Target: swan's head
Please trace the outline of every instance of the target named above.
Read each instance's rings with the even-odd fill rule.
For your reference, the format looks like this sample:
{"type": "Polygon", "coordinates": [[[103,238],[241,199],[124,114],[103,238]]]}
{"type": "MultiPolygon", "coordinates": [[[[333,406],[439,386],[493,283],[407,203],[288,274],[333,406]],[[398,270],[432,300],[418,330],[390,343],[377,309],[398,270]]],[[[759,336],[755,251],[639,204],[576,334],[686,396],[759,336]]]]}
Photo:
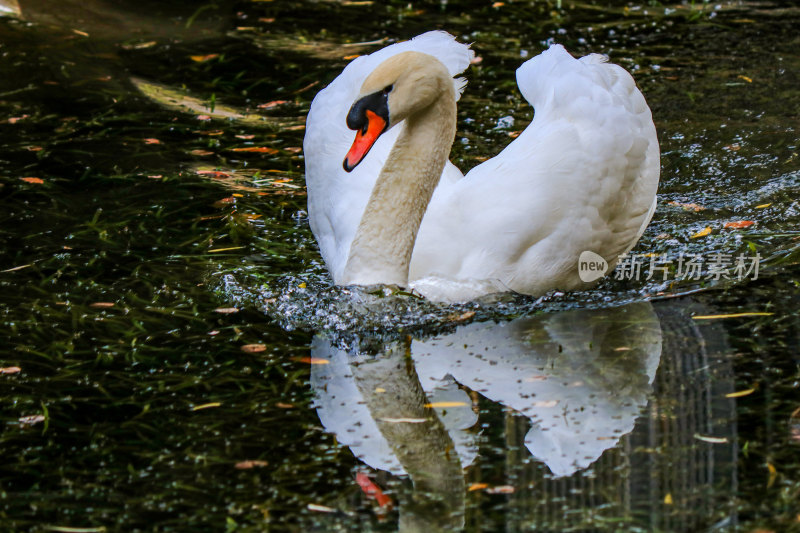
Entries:
{"type": "Polygon", "coordinates": [[[382,62],[364,81],[359,96],[350,108],[346,120],[349,128],[357,131],[355,139],[343,162],[344,169],[348,172],[352,171],[365,157],[380,135],[414,113],[427,107],[445,91],[453,91],[453,82],[445,66],[433,56],[419,52],[409,51],[394,55],[382,62]]]}

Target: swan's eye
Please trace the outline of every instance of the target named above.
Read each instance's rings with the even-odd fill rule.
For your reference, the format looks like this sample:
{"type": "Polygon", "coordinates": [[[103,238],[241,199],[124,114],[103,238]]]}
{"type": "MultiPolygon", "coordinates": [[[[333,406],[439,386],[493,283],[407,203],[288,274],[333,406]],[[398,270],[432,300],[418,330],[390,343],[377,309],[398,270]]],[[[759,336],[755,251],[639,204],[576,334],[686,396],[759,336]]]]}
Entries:
{"type": "Polygon", "coordinates": [[[386,94],[390,93],[393,89],[393,85],[387,85],[383,90],[384,94],[386,94]]]}

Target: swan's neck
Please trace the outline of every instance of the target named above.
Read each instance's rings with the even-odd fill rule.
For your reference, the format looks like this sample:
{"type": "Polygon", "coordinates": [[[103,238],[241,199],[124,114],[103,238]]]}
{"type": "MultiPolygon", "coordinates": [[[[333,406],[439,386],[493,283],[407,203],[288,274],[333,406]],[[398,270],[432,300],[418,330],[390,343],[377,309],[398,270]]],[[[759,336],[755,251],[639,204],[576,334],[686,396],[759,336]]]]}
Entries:
{"type": "Polygon", "coordinates": [[[440,178],[455,136],[456,122],[456,104],[452,83],[447,83],[447,90],[430,105],[407,118],[403,129],[388,157],[375,185],[351,246],[348,259],[343,272],[343,283],[366,285],[379,283],[407,286],[410,260],[421,221],[440,178]]]}

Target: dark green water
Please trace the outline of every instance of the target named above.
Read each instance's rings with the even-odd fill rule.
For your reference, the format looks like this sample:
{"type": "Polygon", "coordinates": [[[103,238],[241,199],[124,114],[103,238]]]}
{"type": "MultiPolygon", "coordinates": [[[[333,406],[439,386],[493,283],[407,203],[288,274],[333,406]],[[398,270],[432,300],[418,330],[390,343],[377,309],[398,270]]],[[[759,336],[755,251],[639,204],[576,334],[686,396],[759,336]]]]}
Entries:
{"type": "Polygon", "coordinates": [[[417,2],[172,2],[20,2],[22,17],[0,18],[0,291],[0,400],[0,530],[19,531],[405,531],[800,531],[800,297],[797,243],[800,217],[800,10],[786,2],[667,5],[631,2],[417,2]],[[762,256],[758,280],[678,280],[674,267],[666,282],[607,279],[594,291],[536,299],[517,297],[447,308],[404,296],[354,296],[331,287],[305,217],[302,147],[304,118],[314,94],[341,71],[348,57],[380,47],[353,43],[403,39],[439,27],[472,44],[482,61],[468,70],[469,86],[459,105],[459,131],[452,158],[464,171],[512,140],[497,120],[510,115],[519,131],[533,115],[512,81],[514,68],[555,40],[577,55],[602,52],[634,74],[653,111],[663,151],[658,210],[635,253],[762,256]],[[205,111],[182,111],[136,87],[136,77],[209,106],[205,111]],[[382,510],[355,482],[364,471],[394,501],[382,510]],[[217,120],[226,106],[259,116],[217,120]],[[737,318],[696,319],[692,317],[737,313],[769,313],[737,318]],[[739,230],[723,227],[731,220],[756,222],[739,230]]]}

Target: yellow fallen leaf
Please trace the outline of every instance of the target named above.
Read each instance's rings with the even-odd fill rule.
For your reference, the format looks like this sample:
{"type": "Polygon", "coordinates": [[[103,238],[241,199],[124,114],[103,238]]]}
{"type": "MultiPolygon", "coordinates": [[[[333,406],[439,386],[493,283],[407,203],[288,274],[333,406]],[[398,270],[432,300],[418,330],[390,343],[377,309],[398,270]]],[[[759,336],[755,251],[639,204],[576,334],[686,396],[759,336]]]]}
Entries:
{"type": "Polygon", "coordinates": [[[438,408],[455,407],[468,405],[464,402],[452,401],[443,401],[439,402],[426,403],[424,406],[427,408],[438,408]]]}
{"type": "Polygon", "coordinates": [[[469,492],[485,489],[486,488],[490,486],[486,483],[474,483],[469,486],[468,491],[469,492]]]}
{"type": "Polygon", "coordinates": [[[770,463],[767,463],[767,468],[769,472],[769,475],[767,484],[767,488],[770,488],[774,483],[777,476],[777,471],[775,467],[770,463]]]}
{"type": "Polygon", "coordinates": [[[750,77],[742,75],[738,75],[737,78],[746,81],[747,83],[751,83],[754,81],[750,77]]]}
{"type": "Polygon", "coordinates": [[[218,407],[221,406],[221,402],[212,402],[204,404],[203,404],[191,407],[190,410],[192,411],[196,411],[205,409],[218,407]]]}
{"type": "Polygon", "coordinates": [[[726,394],[725,397],[730,398],[736,398],[746,396],[751,394],[756,390],[755,388],[751,388],[751,389],[744,390],[726,394]]]}
{"type": "Polygon", "coordinates": [[[698,238],[703,237],[708,235],[712,232],[712,228],[709,226],[702,230],[690,236],[690,238],[698,238]]]}
{"type": "Polygon", "coordinates": [[[385,393],[386,391],[387,390],[381,387],[376,387],[374,390],[374,392],[379,393],[385,393]]]}
{"type": "Polygon", "coordinates": [[[697,320],[724,319],[727,318],[735,318],[753,316],[771,316],[775,313],[767,312],[746,312],[742,313],[727,314],[711,315],[700,315],[692,316],[692,319],[697,320]]]}
{"type": "Polygon", "coordinates": [[[766,208],[772,205],[772,203],[765,203],[767,204],[762,204],[755,207],[757,209],[761,209],[766,208]]]}
{"type": "Polygon", "coordinates": [[[207,251],[211,253],[220,252],[234,250],[246,248],[245,246],[238,246],[236,247],[223,248],[215,249],[211,249],[207,251]]]}
{"type": "Polygon", "coordinates": [[[671,495],[671,493],[667,493],[664,498],[664,504],[667,505],[673,505],[673,499],[671,495]]]}

